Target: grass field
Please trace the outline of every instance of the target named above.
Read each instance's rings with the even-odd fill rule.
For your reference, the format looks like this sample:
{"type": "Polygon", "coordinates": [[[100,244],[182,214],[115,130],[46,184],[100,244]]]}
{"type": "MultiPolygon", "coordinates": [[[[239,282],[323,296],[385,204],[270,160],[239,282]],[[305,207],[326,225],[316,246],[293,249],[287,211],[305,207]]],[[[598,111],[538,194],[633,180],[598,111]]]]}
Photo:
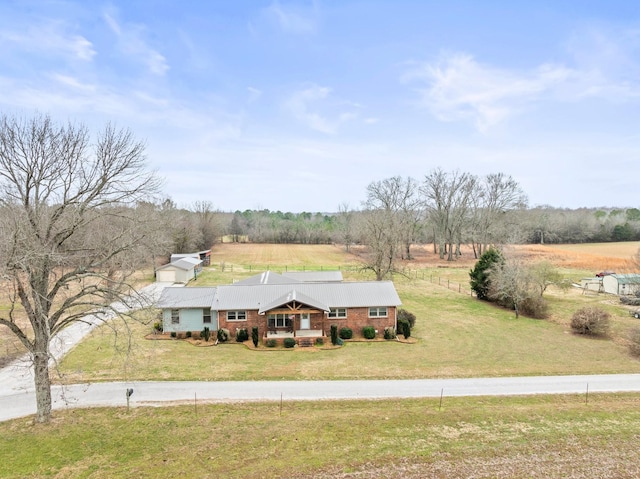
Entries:
{"type": "Polygon", "coordinates": [[[585,395],[494,398],[445,398],[441,409],[438,399],[389,401],[293,402],[277,403],[195,404],[164,408],[79,409],[58,413],[50,425],[35,425],[19,420],[0,424],[0,477],[107,478],[209,477],[214,478],[444,478],[463,477],[486,478],[507,477],[548,478],[632,478],[640,475],[637,453],[640,443],[640,397],[630,394],[590,395],[587,402],[585,395]]]}

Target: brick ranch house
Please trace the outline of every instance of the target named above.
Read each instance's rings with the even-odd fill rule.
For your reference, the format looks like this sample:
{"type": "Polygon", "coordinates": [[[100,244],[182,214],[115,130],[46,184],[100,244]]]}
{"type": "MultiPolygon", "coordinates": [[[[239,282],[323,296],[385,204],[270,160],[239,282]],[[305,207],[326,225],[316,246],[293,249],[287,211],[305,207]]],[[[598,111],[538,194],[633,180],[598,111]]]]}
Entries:
{"type": "Polygon", "coordinates": [[[212,331],[222,328],[228,329],[231,335],[235,337],[237,329],[244,328],[250,333],[253,327],[258,327],[260,337],[278,339],[288,337],[299,338],[324,337],[329,335],[331,325],[351,328],[355,334],[360,334],[364,326],[373,326],[381,335],[386,327],[397,328],[396,315],[397,309],[401,302],[392,281],[342,282],[341,272],[303,272],[278,274],[273,272],[259,274],[233,284],[214,287],[166,287],[155,306],[162,309],[163,328],[165,332],[200,332],[207,326],[212,331]]]}

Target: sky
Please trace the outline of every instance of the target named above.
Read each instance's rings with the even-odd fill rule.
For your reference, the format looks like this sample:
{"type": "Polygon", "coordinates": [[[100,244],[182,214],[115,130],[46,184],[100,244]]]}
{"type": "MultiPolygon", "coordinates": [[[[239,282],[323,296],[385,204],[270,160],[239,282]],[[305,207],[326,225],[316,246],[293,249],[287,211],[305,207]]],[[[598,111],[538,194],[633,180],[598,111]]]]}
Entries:
{"type": "Polygon", "coordinates": [[[341,206],[360,209],[370,183],[394,176],[421,178],[436,168],[481,176],[500,172],[513,177],[527,194],[530,206],[548,205],[559,208],[640,207],[640,4],[635,0],[481,0],[371,0],[261,1],[185,0],[127,1],[0,0],[0,113],[25,117],[48,113],[55,121],[83,123],[96,133],[108,123],[129,129],[146,144],[147,165],[165,179],[162,194],[183,208],[205,200],[221,211],[264,209],[297,212],[334,212],[341,206]]]}

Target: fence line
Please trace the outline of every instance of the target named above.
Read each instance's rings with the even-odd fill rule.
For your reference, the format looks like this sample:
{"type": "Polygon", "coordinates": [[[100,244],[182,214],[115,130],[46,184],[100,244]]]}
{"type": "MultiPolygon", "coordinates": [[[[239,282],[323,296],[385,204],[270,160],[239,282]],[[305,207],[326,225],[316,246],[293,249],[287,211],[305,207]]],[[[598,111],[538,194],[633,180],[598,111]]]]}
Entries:
{"type": "MultiPolygon", "coordinates": [[[[359,266],[348,265],[326,266],[304,266],[286,265],[282,266],[278,265],[236,265],[236,271],[253,272],[273,271],[278,273],[289,272],[307,272],[330,271],[353,272],[360,272],[364,269],[359,266]]],[[[460,283],[435,275],[429,268],[421,269],[414,269],[404,268],[397,273],[411,279],[418,279],[425,280],[461,294],[469,295],[473,296],[473,292],[468,283],[460,283]]],[[[234,272],[234,265],[222,262],[218,264],[221,271],[225,271],[234,272]]]]}

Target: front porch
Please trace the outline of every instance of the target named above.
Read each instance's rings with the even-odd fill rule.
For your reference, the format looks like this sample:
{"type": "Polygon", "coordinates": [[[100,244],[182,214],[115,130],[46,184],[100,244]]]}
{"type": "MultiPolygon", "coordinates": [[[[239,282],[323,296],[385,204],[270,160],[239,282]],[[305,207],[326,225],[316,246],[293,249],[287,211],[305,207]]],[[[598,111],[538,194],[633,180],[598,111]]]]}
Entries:
{"type": "Polygon", "coordinates": [[[287,331],[283,330],[269,330],[266,332],[265,339],[273,339],[296,338],[311,338],[324,337],[323,330],[316,330],[306,329],[304,330],[287,331]]]}

